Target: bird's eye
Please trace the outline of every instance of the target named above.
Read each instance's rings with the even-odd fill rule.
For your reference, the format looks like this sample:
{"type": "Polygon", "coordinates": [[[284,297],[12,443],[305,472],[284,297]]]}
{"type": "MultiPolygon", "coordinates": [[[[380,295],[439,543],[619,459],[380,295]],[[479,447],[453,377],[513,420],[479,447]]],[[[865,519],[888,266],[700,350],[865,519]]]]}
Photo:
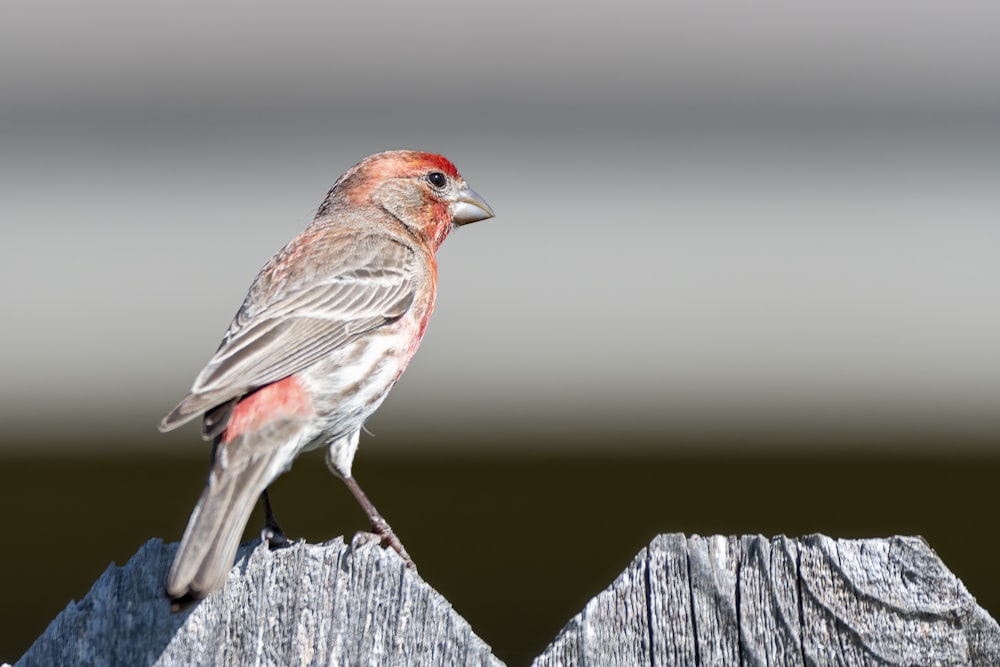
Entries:
{"type": "Polygon", "coordinates": [[[435,171],[428,173],[427,178],[428,182],[437,189],[443,189],[447,183],[447,177],[441,172],[435,171]]]}

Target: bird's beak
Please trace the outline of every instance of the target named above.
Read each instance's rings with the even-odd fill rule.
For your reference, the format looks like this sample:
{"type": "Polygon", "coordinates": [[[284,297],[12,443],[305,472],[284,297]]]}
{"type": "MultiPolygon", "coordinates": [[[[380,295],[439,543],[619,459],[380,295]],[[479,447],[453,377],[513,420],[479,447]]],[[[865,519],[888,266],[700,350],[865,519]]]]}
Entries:
{"type": "Polygon", "coordinates": [[[452,219],[454,224],[460,226],[494,217],[494,213],[490,206],[473,190],[467,186],[458,192],[458,197],[452,209],[452,219]]]}

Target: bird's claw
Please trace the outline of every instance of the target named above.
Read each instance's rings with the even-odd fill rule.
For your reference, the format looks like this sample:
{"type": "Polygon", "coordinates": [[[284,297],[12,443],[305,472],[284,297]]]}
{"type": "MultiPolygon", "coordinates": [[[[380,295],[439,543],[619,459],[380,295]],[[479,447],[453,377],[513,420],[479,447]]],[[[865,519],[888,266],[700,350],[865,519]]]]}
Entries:
{"type": "Polygon", "coordinates": [[[416,567],[413,561],[399,540],[391,530],[386,533],[377,526],[373,525],[371,532],[363,531],[356,532],[351,541],[350,546],[350,551],[356,551],[365,546],[371,544],[377,544],[382,547],[391,547],[404,561],[407,569],[416,572],[416,567]]]}
{"type": "Polygon", "coordinates": [[[262,542],[266,544],[270,550],[274,550],[290,546],[290,542],[280,527],[275,524],[266,526],[261,530],[260,538],[262,542]]]}
{"type": "Polygon", "coordinates": [[[399,539],[386,521],[380,516],[376,516],[372,522],[372,532],[380,538],[383,545],[392,548],[404,561],[407,568],[416,571],[416,567],[412,559],[399,539]]]}
{"type": "Polygon", "coordinates": [[[350,542],[350,550],[355,551],[370,544],[381,544],[382,538],[375,533],[363,531],[360,531],[355,533],[350,542]]]}
{"type": "Polygon", "coordinates": [[[290,545],[290,542],[278,523],[273,511],[267,489],[261,493],[261,500],[263,501],[265,513],[265,524],[261,532],[261,541],[267,544],[270,550],[274,550],[285,547],[290,545]]]}

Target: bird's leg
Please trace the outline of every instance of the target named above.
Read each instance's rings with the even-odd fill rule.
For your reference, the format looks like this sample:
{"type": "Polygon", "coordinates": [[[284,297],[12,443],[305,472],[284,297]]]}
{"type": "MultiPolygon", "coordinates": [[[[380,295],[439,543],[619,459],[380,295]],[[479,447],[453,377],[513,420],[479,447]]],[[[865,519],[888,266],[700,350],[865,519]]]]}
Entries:
{"type": "Polygon", "coordinates": [[[380,514],[353,477],[338,474],[366,513],[371,523],[372,531],[379,536],[386,545],[392,547],[404,560],[408,568],[415,570],[415,564],[388,523],[380,514]]]}
{"type": "Polygon", "coordinates": [[[261,495],[265,511],[265,525],[261,532],[261,540],[267,543],[270,549],[275,549],[287,546],[288,542],[285,534],[278,523],[273,512],[269,497],[268,490],[265,488],[261,495]]]}

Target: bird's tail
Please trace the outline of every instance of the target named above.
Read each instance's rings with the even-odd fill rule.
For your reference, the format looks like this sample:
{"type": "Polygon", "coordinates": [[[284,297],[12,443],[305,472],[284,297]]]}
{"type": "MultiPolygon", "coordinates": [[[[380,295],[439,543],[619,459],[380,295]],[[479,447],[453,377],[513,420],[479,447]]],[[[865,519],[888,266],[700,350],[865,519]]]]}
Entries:
{"type": "Polygon", "coordinates": [[[222,588],[233,563],[240,540],[258,498],[271,482],[288,467],[294,455],[287,445],[274,448],[273,432],[266,439],[258,432],[241,436],[227,443],[216,439],[209,479],[191,515],[167,579],[166,593],[179,607],[190,601],[202,598],[222,588]]]}

